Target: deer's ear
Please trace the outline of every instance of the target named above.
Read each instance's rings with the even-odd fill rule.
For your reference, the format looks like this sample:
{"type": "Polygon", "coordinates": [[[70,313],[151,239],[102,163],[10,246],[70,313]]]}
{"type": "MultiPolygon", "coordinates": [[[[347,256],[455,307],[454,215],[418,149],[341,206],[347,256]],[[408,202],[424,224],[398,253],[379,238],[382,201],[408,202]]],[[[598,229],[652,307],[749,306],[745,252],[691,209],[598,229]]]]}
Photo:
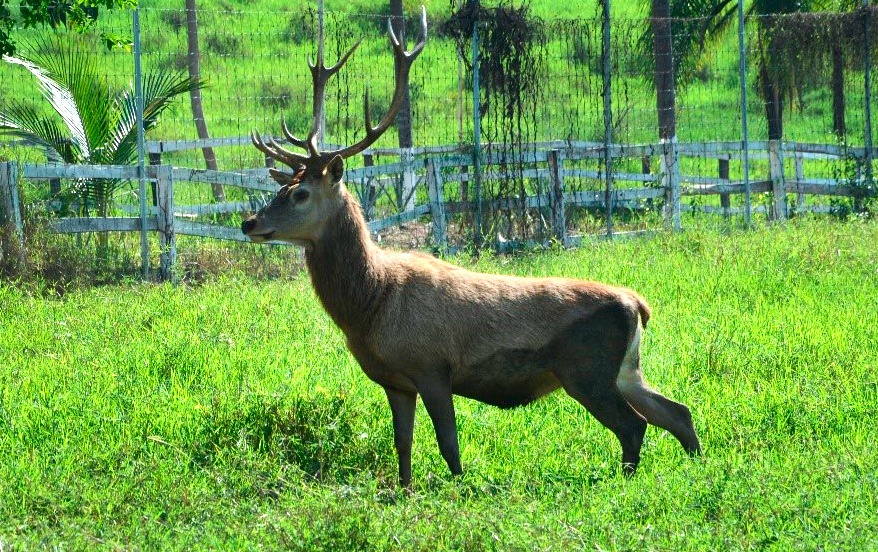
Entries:
{"type": "Polygon", "coordinates": [[[274,168],[269,168],[269,173],[272,178],[281,186],[288,186],[294,183],[295,176],[291,174],[278,170],[274,168]]]}
{"type": "Polygon", "coordinates": [[[328,174],[331,178],[332,185],[338,184],[342,179],[344,171],[344,162],[342,157],[336,154],[324,170],[324,174],[328,174]]]}

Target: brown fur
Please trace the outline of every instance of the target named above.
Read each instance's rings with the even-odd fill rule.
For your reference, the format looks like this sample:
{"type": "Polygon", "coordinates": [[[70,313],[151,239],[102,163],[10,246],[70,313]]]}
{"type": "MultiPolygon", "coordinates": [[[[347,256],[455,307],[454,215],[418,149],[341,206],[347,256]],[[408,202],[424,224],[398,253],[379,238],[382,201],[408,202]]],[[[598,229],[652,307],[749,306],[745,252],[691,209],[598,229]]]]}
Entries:
{"type": "Polygon", "coordinates": [[[420,395],[433,422],[441,452],[453,474],[461,473],[452,396],[457,394],[502,407],[522,406],[560,387],[584,405],[605,426],[615,433],[623,447],[623,466],[628,474],[636,469],[647,421],[671,431],[691,454],[701,452],[688,409],[660,395],[644,384],[639,362],[640,335],[651,313],[644,299],[632,290],[579,280],[556,278],[526,278],[475,273],[423,254],[383,251],[372,242],[358,203],[341,182],[343,162],[336,157],[317,179],[307,176],[300,182],[277,179],[288,186],[284,200],[280,196],[241,227],[253,240],[280,239],[305,245],[308,270],[315,290],[324,307],[345,334],[349,348],[369,378],[384,387],[391,407],[402,485],[411,482],[411,445],[416,396],[420,395]],[[310,191],[308,198],[297,204],[289,198],[298,188],[310,191]]]}

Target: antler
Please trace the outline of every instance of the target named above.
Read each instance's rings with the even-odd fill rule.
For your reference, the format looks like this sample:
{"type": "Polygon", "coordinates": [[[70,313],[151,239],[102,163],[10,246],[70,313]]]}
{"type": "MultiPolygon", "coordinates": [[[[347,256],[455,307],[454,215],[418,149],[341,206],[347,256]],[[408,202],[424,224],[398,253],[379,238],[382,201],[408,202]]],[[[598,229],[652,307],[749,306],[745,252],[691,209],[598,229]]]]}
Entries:
{"type": "Polygon", "coordinates": [[[316,143],[316,137],[320,129],[321,120],[320,109],[324,105],[325,91],[325,85],[332,76],[336,74],[358,47],[361,41],[357,41],[341,58],[336,64],[328,68],[324,64],[322,47],[318,49],[318,56],[317,63],[313,63],[309,58],[309,65],[312,75],[314,94],[313,92],[312,114],[313,112],[312,125],[306,140],[301,140],[292,135],[286,125],[285,121],[282,121],[282,129],[284,134],[289,141],[300,148],[307,149],[312,157],[319,156],[316,143]]]}
{"type": "Polygon", "coordinates": [[[294,136],[287,127],[286,123],[282,118],[282,130],[286,138],[294,145],[308,151],[308,156],[295,153],[279,145],[273,138],[269,137],[267,144],[257,132],[251,130],[251,140],[258,149],[270,157],[294,168],[303,165],[307,165],[310,160],[320,157],[316,142],[316,137],[320,129],[320,115],[319,111],[324,102],[326,83],[332,75],[338,72],[359,45],[361,41],[357,41],[341,58],[333,67],[325,67],[322,48],[318,49],[318,58],[316,64],[309,59],[309,67],[311,71],[314,91],[313,100],[313,114],[312,125],[306,140],[302,140],[294,136]]]}
{"type": "Polygon", "coordinates": [[[332,156],[339,155],[345,159],[363,151],[378,139],[390,126],[402,106],[406,90],[408,86],[408,77],[410,68],[425,46],[427,38],[426,8],[422,6],[421,23],[421,40],[407,53],[394,32],[389,18],[388,21],[388,33],[394,51],[395,81],[395,87],[393,97],[389,109],[376,127],[371,127],[371,117],[368,88],[364,96],[364,108],[366,136],[363,140],[351,146],[327,153],[332,156]]]}
{"type": "Polygon", "coordinates": [[[320,129],[320,109],[324,102],[325,86],[328,80],[339,71],[359,45],[359,40],[334,66],[326,68],[324,64],[322,48],[318,49],[317,63],[309,62],[314,88],[312,125],[307,138],[302,140],[293,135],[287,127],[286,122],[282,120],[282,130],[285,137],[294,145],[308,151],[308,156],[295,153],[279,145],[273,138],[269,137],[266,143],[256,131],[251,131],[251,139],[255,147],[270,157],[291,167],[308,166],[316,161],[333,157],[337,155],[347,158],[360,153],[373,143],[389,128],[401,107],[408,84],[408,76],[411,65],[421,52],[426,44],[427,34],[426,9],[422,5],[422,15],[421,19],[422,35],[420,42],[407,52],[396,36],[388,19],[389,36],[394,52],[395,80],[394,94],[388,111],[376,127],[372,127],[368,88],[364,96],[364,102],[366,137],[354,145],[332,151],[320,152],[317,148],[316,137],[320,129]]]}

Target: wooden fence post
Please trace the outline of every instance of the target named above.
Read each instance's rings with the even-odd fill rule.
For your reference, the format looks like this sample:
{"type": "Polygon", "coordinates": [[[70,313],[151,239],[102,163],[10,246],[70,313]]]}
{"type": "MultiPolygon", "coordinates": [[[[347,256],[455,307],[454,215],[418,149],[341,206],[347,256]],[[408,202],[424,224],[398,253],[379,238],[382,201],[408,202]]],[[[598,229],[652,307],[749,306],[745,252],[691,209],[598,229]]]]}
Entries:
{"type": "MultiPolygon", "coordinates": [[[[646,175],[651,175],[651,157],[647,155],[641,156],[641,174],[646,175]]],[[[649,210],[652,210],[654,205],[654,198],[650,197],[646,200],[646,204],[649,210]]]]}
{"type": "Polygon", "coordinates": [[[786,210],[786,197],[782,145],[782,140],[769,140],[769,147],[770,177],[771,180],[773,201],[773,208],[769,210],[769,218],[780,221],[785,220],[787,215],[786,210]]]}
{"type": "Polygon", "coordinates": [[[162,281],[171,281],[173,277],[173,270],[176,263],[176,238],[174,224],[174,200],[172,167],[168,165],[161,165],[155,168],[156,186],[155,185],[157,202],[156,209],[156,218],[160,244],[160,277],[162,281]]]}
{"type": "MultiPolygon", "coordinates": [[[[728,182],[730,179],[730,171],[729,156],[723,156],[718,159],[718,177],[728,182]]],[[[724,216],[728,220],[730,217],[730,193],[720,193],[720,201],[724,216]]]]}
{"type": "MultiPolygon", "coordinates": [[[[155,166],[157,167],[161,165],[161,153],[151,152],[148,155],[148,161],[150,166],[155,166]]],[[[150,184],[152,195],[152,205],[156,206],[158,201],[157,196],[157,184],[153,180],[150,184]]]]}
{"type": "Polygon", "coordinates": [[[662,184],[665,190],[666,203],[665,207],[666,227],[678,230],[682,229],[681,218],[681,192],[680,185],[679,156],[676,137],[670,140],[662,139],[661,171],[662,177],[662,184]]]}
{"type": "Polygon", "coordinates": [[[550,176],[550,206],[552,217],[552,224],[554,236],[562,246],[566,246],[568,242],[567,238],[563,170],[558,150],[551,150],[547,154],[550,176]]]}
{"type": "Polygon", "coordinates": [[[24,262],[23,224],[22,223],[18,185],[17,165],[13,162],[0,163],[0,242],[2,242],[2,256],[15,256],[19,262],[24,262]]]}
{"type": "Polygon", "coordinates": [[[432,159],[428,158],[426,161],[426,171],[428,191],[430,202],[430,207],[433,224],[433,231],[434,241],[438,250],[443,253],[447,248],[447,239],[446,218],[444,200],[444,184],[441,174],[441,169],[437,163],[432,159]]]}
{"type": "Polygon", "coordinates": [[[795,153],[794,155],[797,196],[796,207],[797,213],[803,213],[805,206],[805,195],[802,191],[802,183],[804,180],[804,156],[800,153],[795,153]]]}

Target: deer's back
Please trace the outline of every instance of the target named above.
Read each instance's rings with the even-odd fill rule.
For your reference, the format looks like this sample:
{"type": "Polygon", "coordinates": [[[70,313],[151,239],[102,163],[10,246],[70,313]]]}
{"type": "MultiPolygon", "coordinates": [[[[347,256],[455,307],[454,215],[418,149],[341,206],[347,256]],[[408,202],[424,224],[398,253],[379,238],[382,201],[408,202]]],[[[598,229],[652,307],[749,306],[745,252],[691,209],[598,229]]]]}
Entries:
{"type": "Polygon", "coordinates": [[[648,315],[648,308],[642,298],[631,290],[580,280],[556,278],[529,278],[475,273],[427,256],[407,254],[386,254],[387,285],[385,298],[370,339],[377,355],[386,361],[412,365],[431,363],[442,364],[457,372],[473,369],[491,358],[506,354],[513,358],[525,358],[544,347],[567,328],[609,303],[620,303],[635,313],[639,310],[644,323],[648,315]]]}

